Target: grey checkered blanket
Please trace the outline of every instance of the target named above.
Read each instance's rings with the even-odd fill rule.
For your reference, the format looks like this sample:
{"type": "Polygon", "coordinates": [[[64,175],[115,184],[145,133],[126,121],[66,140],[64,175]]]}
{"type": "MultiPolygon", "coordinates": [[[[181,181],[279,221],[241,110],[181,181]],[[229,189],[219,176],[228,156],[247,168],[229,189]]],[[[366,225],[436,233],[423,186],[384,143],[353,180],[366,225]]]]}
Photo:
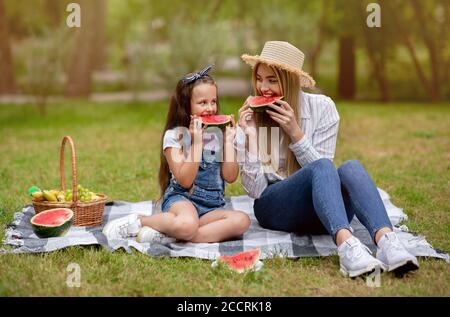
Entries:
{"type": "MultiPolygon", "coordinates": [[[[264,229],[258,225],[253,213],[253,200],[247,196],[233,196],[227,198],[227,204],[225,208],[241,210],[247,212],[252,221],[250,229],[238,240],[216,243],[188,243],[180,242],[161,244],[138,243],[134,238],[108,241],[102,233],[102,227],[77,227],[73,226],[65,236],[56,238],[40,239],[33,233],[30,223],[30,219],[34,214],[33,206],[25,206],[22,212],[15,213],[13,222],[7,226],[5,235],[4,244],[13,247],[6,249],[1,252],[22,253],[48,252],[76,245],[100,245],[112,251],[122,248],[129,252],[133,249],[152,256],[189,257],[195,257],[205,259],[214,259],[221,255],[227,255],[255,248],[261,248],[261,259],[276,256],[283,256],[291,258],[310,256],[327,256],[335,254],[337,249],[330,235],[301,235],[264,229]]],[[[424,237],[410,233],[405,225],[399,226],[401,222],[408,218],[401,209],[392,204],[387,193],[379,189],[382,198],[387,210],[389,217],[405,247],[414,255],[440,258],[449,262],[449,255],[432,247],[424,237]]],[[[161,211],[156,209],[154,201],[146,201],[135,203],[120,201],[116,201],[106,206],[103,223],[132,213],[137,213],[150,215],[161,211]]],[[[354,234],[373,251],[377,250],[367,231],[358,220],[354,219],[351,224],[354,234]]]]}

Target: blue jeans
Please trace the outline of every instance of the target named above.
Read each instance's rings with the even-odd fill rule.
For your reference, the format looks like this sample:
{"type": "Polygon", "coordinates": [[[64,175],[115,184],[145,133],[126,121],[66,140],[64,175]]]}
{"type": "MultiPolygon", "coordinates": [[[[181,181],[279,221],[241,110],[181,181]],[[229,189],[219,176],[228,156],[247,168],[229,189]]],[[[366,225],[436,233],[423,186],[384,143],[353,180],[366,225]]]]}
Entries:
{"type": "Polygon", "coordinates": [[[262,227],[275,230],[305,234],[318,234],[329,233],[335,240],[337,232],[341,229],[350,229],[349,223],[355,215],[368,230],[373,240],[377,231],[384,227],[392,228],[392,226],[381,198],[373,181],[359,161],[353,160],[344,162],[337,170],[329,159],[319,159],[303,167],[284,180],[275,183],[268,186],[254,203],[254,210],[255,216],[262,227]]]}

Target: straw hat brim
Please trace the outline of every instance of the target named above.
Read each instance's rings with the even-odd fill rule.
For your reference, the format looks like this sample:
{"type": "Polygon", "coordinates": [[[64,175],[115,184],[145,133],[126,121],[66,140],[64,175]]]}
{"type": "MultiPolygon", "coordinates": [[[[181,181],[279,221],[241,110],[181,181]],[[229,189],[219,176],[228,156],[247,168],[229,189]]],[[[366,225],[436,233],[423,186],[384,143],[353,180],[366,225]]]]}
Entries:
{"type": "Polygon", "coordinates": [[[295,68],[289,65],[275,61],[256,55],[252,56],[244,53],[241,57],[243,61],[249,65],[253,68],[257,63],[264,63],[270,66],[276,67],[298,75],[300,80],[301,87],[307,88],[311,88],[315,86],[315,80],[306,72],[298,68],[295,68]]]}

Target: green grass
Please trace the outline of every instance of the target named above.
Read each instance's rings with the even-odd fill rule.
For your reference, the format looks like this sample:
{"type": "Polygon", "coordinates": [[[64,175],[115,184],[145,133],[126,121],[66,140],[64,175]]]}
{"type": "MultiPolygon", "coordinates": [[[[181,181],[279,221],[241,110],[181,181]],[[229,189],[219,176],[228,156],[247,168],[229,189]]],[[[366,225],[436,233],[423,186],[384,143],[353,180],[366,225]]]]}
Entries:
{"type": "MultiPolygon", "coordinates": [[[[450,295],[450,272],[448,264],[440,260],[420,258],[421,269],[400,279],[391,274],[382,274],[380,288],[368,288],[363,279],[345,279],[338,272],[338,257],[289,259],[277,258],[266,260],[262,271],[245,275],[238,275],[222,269],[212,270],[209,261],[187,258],[154,258],[135,252],[128,254],[122,251],[111,253],[97,247],[74,247],[47,254],[0,255],[0,296],[94,295],[133,296],[288,296],[311,295],[384,296],[450,295]],[[66,285],[67,267],[71,263],[78,263],[81,269],[81,288],[70,288],[66,285]]],[[[12,220],[13,213],[30,202],[26,190],[33,184],[46,188],[59,188],[59,147],[63,135],[73,136],[77,150],[77,179],[82,185],[95,191],[105,192],[114,200],[140,201],[158,198],[157,176],[159,164],[160,139],[167,108],[166,103],[136,104],[109,103],[97,104],[80,101],[48,105],[48,116],[41,117],[34,106],[0,105],[0,235],[4,237],[4,226],[12,220]]],[[[433,105],[421,104],[394,104],[390,105],[338,103],[341,123],[335,163],[338,164],[348,159],[359,159],[370,172],[378,186],[388,191],[394,204],[403,208],[410,218],[406,223],[410,229],[425,236],[432,245],[448,252],[450,248],[449,198],[450,194],[450,104],[433,105]]],[[[240,100],[226,99],[221,101],[223,113],[237,113],[240,100]]],[[[227,187],[227,195],[236,195],[245,193],[238,182],[227,187]]],[[[66,174],[70,182],[68,156],[66,154],[66,174]]]]}

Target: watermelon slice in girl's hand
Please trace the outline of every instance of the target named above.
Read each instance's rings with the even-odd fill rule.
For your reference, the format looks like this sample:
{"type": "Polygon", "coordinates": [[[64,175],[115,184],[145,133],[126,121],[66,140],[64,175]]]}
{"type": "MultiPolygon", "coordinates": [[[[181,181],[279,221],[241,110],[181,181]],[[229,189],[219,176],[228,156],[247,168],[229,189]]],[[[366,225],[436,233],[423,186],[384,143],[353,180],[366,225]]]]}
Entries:
{"type": "Polygon", "coordinates": [[[258,96],[255,96],[251,97],[247,100],[248,104],[253,111],[258,112],[263,112],[268,109],[269,109],[269,105],[273,103],[277,100],[279,100],[283,98],[283,96],[274,96],[270,97],[258,96]]]}
{"type": "Polygon", "coordinates": [[[205,126],[215,126],[220,128],[228,125],[231,124],[231,116],[229,115],[210,115],[206,116],[202,116],[201,118],[202,120],[202,124],[205,126]]]}
{"type": "Polygon", "coordinates": [[[242,273],[248,271],[257,271],[261,269],[264,264],[259,260],[261,253],[260,249],[258,248],[238,253],[234,255],[228,256],[220,256],[217,260],[212,263],[212,267],[218,267],[219,263],[224,265],[233,270],[239,273],[242,273]]]}

